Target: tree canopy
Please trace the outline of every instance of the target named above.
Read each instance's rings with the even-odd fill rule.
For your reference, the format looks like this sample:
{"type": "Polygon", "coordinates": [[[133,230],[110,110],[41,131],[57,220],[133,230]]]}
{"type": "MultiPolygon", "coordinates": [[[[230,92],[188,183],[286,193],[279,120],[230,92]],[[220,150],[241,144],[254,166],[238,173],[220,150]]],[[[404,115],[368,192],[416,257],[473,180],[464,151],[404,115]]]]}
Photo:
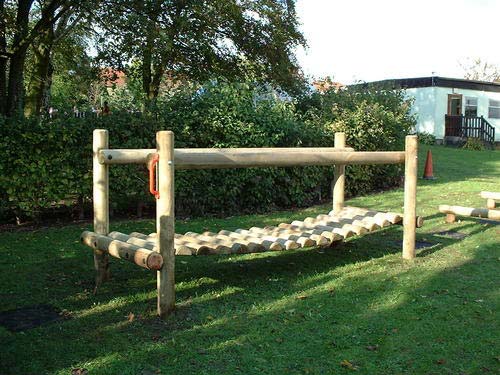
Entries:
{"type": "MultiPolygon", "coordinates": [[[[111,68],[123,70],[141,82],[142,98],[147,107],[154,104],[165,81],[199,82],[216,77],[250,77],[256,81],[269,83],[289,93],[297,92],[304,82],[294,55],[295,48],[306,43],[298,28],[298,21],[293,0],[107,0],[96,1],[40,0],[0,1],[1,20],[0,30],[0,112],[8,116],[18,112],[36,116],[48,105],[53,76],[58,74],[56,60],[65,60],[60,57],[69,51],[84,51],[88,58],[80,58],[80,66],[84,60],[95,68],[111,68]]],[[[73,70],[80,75],[80,70],[76,62],[73,70]]]]}

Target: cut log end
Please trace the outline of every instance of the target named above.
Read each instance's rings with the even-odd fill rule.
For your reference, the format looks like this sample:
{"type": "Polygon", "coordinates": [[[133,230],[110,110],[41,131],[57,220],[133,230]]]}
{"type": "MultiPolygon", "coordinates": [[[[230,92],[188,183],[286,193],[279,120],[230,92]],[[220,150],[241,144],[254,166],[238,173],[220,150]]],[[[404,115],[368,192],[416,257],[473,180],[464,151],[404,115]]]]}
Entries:
{"type": "Polygon", "coordinates": [[[163,264],[163,260],[162,256],[158,253],[152,252],[146,259],[146,268],[150,269],[151,270],[159,270],[162,268],[163,264]]]}
{"type": "Polygon", "coordinates": [[[446,217],[445,219],[446,223],[454,223],[456,221],[456,217],[455,214],[448,213],[447,215],[446,213],[446,217]]]}

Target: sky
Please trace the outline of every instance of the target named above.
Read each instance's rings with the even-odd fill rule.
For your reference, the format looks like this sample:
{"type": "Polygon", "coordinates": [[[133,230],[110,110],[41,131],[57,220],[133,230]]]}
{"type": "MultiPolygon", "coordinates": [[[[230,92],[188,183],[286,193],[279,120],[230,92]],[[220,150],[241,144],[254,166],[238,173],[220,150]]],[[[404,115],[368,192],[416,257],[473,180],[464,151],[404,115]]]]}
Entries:
{"type": "Polygon", "coordinates": [[[317,78],[332,76],[335,81],[347,84],[357,81],[372,81],[393,78],[406,78],[436,75],[444,77],[461,78],[465,72],[460,65],[471,59],[478,58],[489,63],[500,65],[500,0],[298,0],[296,5],[302,31],[308,43],[307,51],[300,48],[297,52],[298,61],[307,75],[317,78]]]}

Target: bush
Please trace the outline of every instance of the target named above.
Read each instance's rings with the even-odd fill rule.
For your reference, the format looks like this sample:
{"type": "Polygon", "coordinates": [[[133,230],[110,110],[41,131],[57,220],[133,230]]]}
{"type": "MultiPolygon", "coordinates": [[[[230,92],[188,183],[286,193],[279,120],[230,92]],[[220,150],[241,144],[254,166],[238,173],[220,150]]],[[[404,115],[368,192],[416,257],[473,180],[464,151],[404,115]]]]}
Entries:
{"type": "Polygon", "coordinates": [[[485,148],[484,144],[480,138],[468,137],[466,141],[461,148],[471,150],[481,151],[485,150],[485,148]]]}
{"type": "Polygon", "coordinates": [[[436,143],[436,138],[433,134],[426,132],[419,132],[418,134],[417,132],[419,143],[426,145],[435,145],[436,143]]]}
{"type": "MultiPolygon", "coordinates": [[[[34,217],[41,211],[58,205],[90,200],[92,181],[92,129],[103,128],[110,130],[110,148],[153,148],[156,130],[170,129],[175,132],[175,147],[257,147],[334,146],[334,131],[346,131],[348,144],[359,150],[400,150],[404,148],[404,137],[412,125],[407,106],[399,93],[330,92],[319,97],[313,95],[295,104],[290,101],[279,99],[273,91],[245,83],[212,82],[201,88],[183,88],[159,104],[160,112],[154,116],[140,116],[114,111],[111,116],[96,118],[76,118],[44,120],[0,119],[0,152],[3,156],[0,162],[0,218],[7,212],[34,217]]],[[[265,211],[277,207],[306,206],[330,197],[333,167],[305,167],[301,168],[282,168],[180,171],[176,172],[176,213],[182,216],[194,216],[211,214],[224,215],[245,212],[265,211]]],[[[126,211],[139,202],[155,203],[148,191],[146,167],[130,165],[110,167],[110,200],[112,209],[126,211]]],[[[402,172],[400,166],[353,166],[347,168],[346,193],[353,195],[398,185],[402,172]]]]}

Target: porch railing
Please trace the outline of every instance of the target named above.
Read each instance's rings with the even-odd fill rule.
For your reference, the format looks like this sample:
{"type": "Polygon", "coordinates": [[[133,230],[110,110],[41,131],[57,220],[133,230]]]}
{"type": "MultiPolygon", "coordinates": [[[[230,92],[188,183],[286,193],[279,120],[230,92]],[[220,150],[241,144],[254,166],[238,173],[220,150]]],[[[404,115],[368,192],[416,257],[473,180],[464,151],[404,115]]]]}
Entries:
{"type": "Polygon", "coordinates": [[[483,116],[477,117],[457,115],[458,116],[445,115],[445,136],[452,136],[464,138],[470,138],[468,137],[478,138],[487,143],[493,144],[495,139],[495,129],[483,116]]]}

